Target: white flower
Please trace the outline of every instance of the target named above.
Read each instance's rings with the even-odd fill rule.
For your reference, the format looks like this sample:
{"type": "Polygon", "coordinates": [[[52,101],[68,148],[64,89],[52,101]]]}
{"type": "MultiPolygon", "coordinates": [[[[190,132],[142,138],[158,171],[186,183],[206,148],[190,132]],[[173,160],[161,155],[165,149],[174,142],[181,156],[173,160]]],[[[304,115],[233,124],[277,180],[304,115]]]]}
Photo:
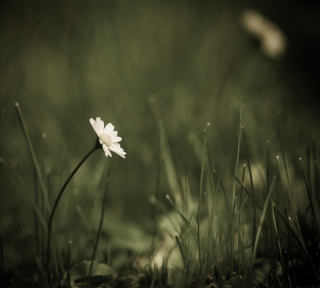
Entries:
{"type": "Polygon", "coordinates": [[[96,120],[91,119],[89,120],[99,139],[100,144],[101,144],[106,156],[108,156],[112,157],[110,150],[116,153],[123,158],[125,158],[125,154],[127,154],[120,146],[119,142],[123,139],[122,138],[117,136],[118,132],[114,130],[114,126],[110,123],[108,123],[104,128],[104,121],[102,121],[100,117],[97,117],[96,120]]]}

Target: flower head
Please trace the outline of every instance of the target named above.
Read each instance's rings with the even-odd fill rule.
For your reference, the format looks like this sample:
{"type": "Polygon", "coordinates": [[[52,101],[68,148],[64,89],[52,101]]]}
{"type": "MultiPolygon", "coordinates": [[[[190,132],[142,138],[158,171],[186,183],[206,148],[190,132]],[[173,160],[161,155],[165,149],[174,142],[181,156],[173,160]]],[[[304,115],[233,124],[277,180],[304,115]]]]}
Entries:
{"type": "Polygon", "coordinates": [[[118,132],[114,130],[114,126],[110,123],[108,123],[104,128],[104,121],[102,121],[100,117],[97,117],[96,120],[92,119],[92,118],[89,120],[98,137],[100,144],[101,144],[106,156],[108,156],[112,157],[110,150],[116,153],[123,158],[125,158],[125,154],[127,154],[120,146],[119,142],[123,139],[122,138],[117,136],[118,132]]]}

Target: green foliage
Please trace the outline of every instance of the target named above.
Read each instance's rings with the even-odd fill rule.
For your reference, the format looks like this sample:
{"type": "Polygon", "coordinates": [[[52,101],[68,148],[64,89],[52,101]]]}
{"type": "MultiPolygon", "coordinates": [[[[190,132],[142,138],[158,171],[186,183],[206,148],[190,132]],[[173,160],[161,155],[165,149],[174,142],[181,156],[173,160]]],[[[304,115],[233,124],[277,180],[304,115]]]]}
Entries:
{"type": "MultiPolygon", "coordinates": [[[[34,257],[40,276],[39,281],[22,281],[18,279],[12,280],[13,287],[20,285],[27,287],[36,287],[40,284],[51,287],[60,281],[64,287],[110,287],[111,283],[117,287],[124,287],[132,285],[139,287],[169,287],[170,285],[188,287],[201,287],[209,284],[213,287],[244,287],[266,283],[270,285],[283,285],[288,287],[299,284],[297,270],[302,268],[296,261],[301,258],[307,267],[311,284],[319,281],[319,264],[315,259],[317,254],[309,249],[311,239],[306,239],[300,226],[301,218],[297,212],[288,168],[280,134],[281,151],[284,158],[284,173],[277,155],[279,182],[275,176],[270,184],[266,178],[267,186],[254,181],[254,171],[251,165],[250,152],[244,133],[240,116],[239,129],[238,149],[235,169],[238,171],[242,140],[247,162],[239,176],[230,170],[230,186],[222,183],[222,170],[220,175],[213,170],[208,140],[209,124],[204,131],[203,145],[196,144],[200,139],[192,138],[194,149],[202,149],[201,153],[195,152],[198,157],[200,173],[197,194],[192,191],[189,177],[185,174],[182,184],[178,180],[178,175],[174,165],[156,97],[152,97],[150,101],[155,120],[159,128],[159,174],[164,169],[167,182],[171,192],[165,196],[169,206],[153,196],[151,202],[157,207],[154,225],[158,227],[155,231],[151,246],[137,254],[130,266],[126,265],[112,268],[112,258],[109,252],[107,264],[99,264],[95,261],[99,242],[106,243],[111,241],[102,237],[109,182],[108,176],[102,203],[98,231],[94,239],[89,228],[85,237],[91,241],[92,253],[90,263],[84,260],[70,269],[71,257],[74,250],[70,248],[73,241],[80,250],[83,243],[75,237],[69,242],[66,259],[64,250],[59,245],[59,235],[56,231],[54,245],[54,273],[49,278],[43,267],[45,260],[43,252],[43,243],[47,236],[45,221],[50,210],[49,204],[41,194],[47,195],[51,186],[45,187],[44,180],[34,182],[34,187],[28,186],[22,176],[11,168],[12,174],[27,191],[35,214],[35,240],[32,245],[26,234],[26,239],[34,257]],[[30,191],[36,191],[42,182],[43,187],[39,192],[38,200],[30,191]],[[146,264],[142,265],[144,254],[148,255],[146,264]],[[272,254],[266,253],[265,249],[270,250],[272,254]],[[249,175],[245,173],[248,165],[249,175]],[[256,192],[261,197],[254,197],[256,192]],[[264,220],[270,218],[269,224],[264,220]],[[65,275],[62,281],[61,272],[65,275]],[[33,245],[39,245],[34,250],[33,245]],[[297,254],[296,249],[302,252],[297,254]]],[[[317,196],[320,175],[316,163],[316,148],[313,142],[313,155],[308,154],[314,164],[305,172],[300,158],[303,179],[308,197],[307,212],[317,233],[312,244],[317,251],[319,243],[319,220],[317,216],[320,208],[319,201],[314,202],[313,198],[317,196]]],[[[38,179],[42,179],[41,173],[43,169],[36,159],[28,133],[19,107],[19,116],[34,164],[37,168],[38,179]]],[[[269,152],[267,152],[267,170],[263,175],[270,175],[269,152]]],[[[56,225],[57,232],[60,225],[56,225]]],[[[83,227],[87,225],[84,220],[83,227]]],[[[145,246],[147,242],[141,244],[145,246]]]]}

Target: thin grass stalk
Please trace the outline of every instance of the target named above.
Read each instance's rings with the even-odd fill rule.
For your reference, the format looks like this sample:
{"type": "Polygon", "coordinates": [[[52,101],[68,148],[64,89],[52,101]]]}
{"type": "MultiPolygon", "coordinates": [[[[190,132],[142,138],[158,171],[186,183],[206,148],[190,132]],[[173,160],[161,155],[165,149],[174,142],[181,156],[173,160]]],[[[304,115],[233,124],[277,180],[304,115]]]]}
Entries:
{"type": "Polygon", "coordinates": [[[42,215],[34,201],[29,190],[25,185],[23,181],[19,175],[2,159],[2,161],[1,162],[10,170],[12,174],[20,185],[21,185],[24,191],[28,191],[28,193],[26,193],[29,200],[32,205],[33,209],[35,210],[38,217],[42,226],[44,230],[45,228],[45,232],[47,231],[46,224],[42,215]]]}
{"type": "MultiPolygon", "coordinates": [[[[314,161],[314,166],[315,172],[317,176],[316,176],[319,182],[320,175],[320,172],[318,168],[317,163],[318,162],[314,161]]],[[[319,208],[320,206],[320,196],[319,198],[320,192],[320,187],[319,190],[315,190],[314,192],[316,193],[315,197],[317,201],[319,208]]]]}
{"type": "Polygon", "coordinates": [[[213,169],[212,172],[217,176],[218,180],[216,191],[218,192],[218,184],[222,189],[223,193],[226,203],[227,208],[226,206],[226,208],[228,212],[230,208],[229,207],[229,203],[226,191],[225,190],[224,186],[221,180],[222,173],[223,167],[222,165],[222,169],[219,175],[217,174],[216,170],[213,169]]]}
{"type": "Polygon", "coordinates": [[[289,270],[288,261],[289,263],[287,252],[287,250],[285,250],[283,251],[284,257],[284,262],[285,266],[283,270],[285,275],[284,280],[285,278],[285,287],[289,287],[291,288],[291,285],[290,276],[288,272],[289,270]]]}
{"type": "Polygon", "coordinates": [[[315,194],[314,197],[317,200],[319,208],[320,206],[320,200],[318,196],[320,193],[320,186],[319,175],[317,167],[317,160],[316,145],[314,140],[312,143],[312,144],[313,168],[314,186],[314,190],[313,190],[315,194]]]}
{"type": "MultiPolygon", "coordinates": [[[[239,174],[238,173],[238,169],[240,153],[241,140],[242,130],[242,100],[240,95],[239,108],[239,127],[237,145],[237,151],[235,169],[235,175],[239,174]]],[[[234,179],[233,184],[233,191],[232,198],[234,201],[236,194],[236,179],[234,179]]]]}
{"type": "Polygon", "coordinates": [[[260,221],[257,229],[257,233],[256,233],[253,247],[252,251],[253,251],[251,260],[250,269],[250,274],[251,274],[255,257],[261,231],[263,223],[267,210],[272,194],[275,185],[276,179],[276,175],[273,179],[271,186],[264,204],[263,209],[261,213],[260,221]]]}
{"type": "Polygon", "coordinates": [[[286,176],[289,187],[289,192],[290,204],[292,208],[293,212],[294,220],[297,226],[297,228],[300,234],[302,233],[301,231],[300,224],[298,218],[297,210],[295,204],[295,203],[292,198],[293,189],[291,183],[288,170],[283,144],[282,137],[280,121],[280,113],[278,116],[278,135],[280,144],[280,148],[284,165],[286,176]]]}
{"type": "Polygon", "coordinates": [[[314,205],[312,200],[312,195],[310,189],[310,188],[307,181],[308,181],[304,171],[301,156],[299,159],[303,176],[305,183],[308,196],[309,202],[309,204],[311,208],[313,219],[318,235],[318,238],[320,238],[320,233],[318,224],[317,219],[317,218],[314,205]]]}
{"type": "Polygon", "coordinates": [[[66,280],[67,278],[67,283],[68,287],[71,287],[71,279],[70,266],[71,250],[72,241],[70,240],[68,243],[67,260],[67,275],[66,280]]]}
{"type": "Polygon", "coordinates": [[[230,251],[231,249],[230,255],[227,250],[227,252],[230,256],[229,258],[230,268],[230,272],[233,273],[233,235],[234,221],[235,223],[234,219],[238,218],[236,216],[235,218],[235,213],[237,205],[237,197],[235,197],[235,198],[233,201],[233,206],[231,218],[230,223],[230,230],[227,237],[226,242],[226,247],[230,244],[230,251]]]}
{"type": "MultiPolygon", "coordinates": [[[[58,263],[57,255],[58,255],[62,256],[58,253],[53,253],[53,261],[54,265],[55,273],[59,279],[60,277],[59,268],[59,264],[61,269],[61,263],[58,263]]],[[[56,249],[54,249],[54,246],[52,242],[51,244],[51,249],[54,251],[56,251],[56,249]]],[[[55,229],[53,235],[57,235],[55,229]]],[[[60,270],[63,271],[63,270],[64,269],[60,270]]]]}
{"type": "Polygon", "coordinates": [[[210,170],[218,179],[215,190],[217,195],[219,191],[219,187],[221,186],[222,188],[223,186],[221,179],[224,166],[222,164],[221,169],[219,175],[217,173],[215,169],[212,169],[210,170]]]}
{"type": "Polygon", "coordinates": [[[289,216],[287,220],[284,215],[282,213],[278,208],[277,206],[274,206],[280,216],[284,222],[289,228],[292,233],[292,234],[302,249],[302,255],[303,255],[306,262],[313,271],[319,280],[319,285],[320,283],[320,274],[318,270],[318,269],[314,263],[307,250],[305,245],[304,240],[301,234],[300,235],[292,220],[289,216]]]}
{"type": "MultiPolygon", "coordinates": [[[[272,255],[273,266],[274,265],[275,265],[277,260],[276,259],[276,252],[274,249],[274,244],[273,246],[274,240],[273,228],[272,213],[273,213],[272,209],[273,209],[272,205],[270,205],[269,214],[269,218],[268,216],[269,222],[269,231],[271,240],[269,244],[272,255]]],[[[267,140],[266,145],[266,198],[267,196],[267,191],[269,191],[270,187],[270,164],[269,166],[270,160],[269,140],[267,140]]],[[[273,278],[275,278],[276,274],[276,270],[272,268],[273,278]]]]}
{"type": "MultiPolygon", "coordinates": [[[[310,159],[311,157],[310,148],[308,144],[306,147],[306,163],[307,161],[306,168],[306,177],[308,185],[308,186],[310,189],[311,192],[312,190],[311,173],[311,164],[310,159]]],[[[312,199],[313,198],[312,196],[312,192],[311,195],[312,199]]]]}
{"type": "MultiPolygon", "coordinates": [[[[239,265],[238,270],[239,268],[238,274],[240,275],[241,272],[243,267],[244,267],[244,254],[243,256],[244,247],[242,243],[243,233],[242,234],[241,224],[239,224],[238,231],[238,261],[239,265]]],[[[240,208],[239,206],[238,212],[236,216],[236,218],[241,219],[241,213],[245,204],[248,199],[248,197],[247,195],[240,208]]],[[[240,220],[239,220],[240,222],[242,221],[240,220]]]]}
{"type": "MultiPolygon", "coordinates": [[[[248,166],[250,181],[252,194],[253,206],[253,239],[252,243],[254,243],[255,239],[256,231],[256,213],[255,196],[253,182],[252,172],[250,162],[249,153],[246,139],[244,131],[244,127],[242,125],[241,130],[242,128],[242,133],[244,144],[245,149],[246,153],[246,157],[248,166]]],[[[252,249],[252,254],[254,254],[253,251],[252,249]]],[[[251,247],[254,248],[254,247],[255,246],[251,247]]]]}
{"type": "Polygon", "coordinates": [[[266,192],[270,191],[269,190],[270,184],[270,167],[269,162],[270,157],[269,154],[270,156],[269,149],[269,140],[267,140],[266,145],[267,143],[266,152],[266,192]]]}
{"type": "Polygon", "coordinates": [[[154,94],[149,96],[149,101],[154,119],[158,127],[160,138],[160,149],[162,153],[162,158],[164,162],[165,169],[168,182],[172,192],[177,193],[181,195],[180,188],[174,165],[167,138],[165,131],[164,125],[161,114],[157,98],[154,94]]]}
{"type": "MultiPolygon", "coordinates": [[[[281,246],[280,239],[278,232],[278,226],[276,218],[274,212],[274,208],[276,207],[275,203],[274,203],[271,198],[271,208],[273,224],[278,247],[282,270],[285,265],[282,254],[282,250],[281,246]]],[[[276,276],[276,272],[274,268],[274,273],[273,277],[275,280],[276,276]]]]}
{"type": "Polygon", "coordinates": [[[186,267],[183,274],[182,273],[183,277],[183,280],[180,282],[184,283],[187,283],[189,279],[191,274],[190,271],[190,262],[191,262],[189,258],[187,261],[186,267]]]}
{"type": "MultiPolygon", "coordinates": [[[[158,202],[160,198],[160,191],[161,171],[161,155],[160,151],[161,147],[160,148],[161,144],[160,134],[159,136],[157,152],[157,170],[156,181],[155,194],[155,198],[158,202]]],[[[157,231],[158,229],[158,225],[154,225],[152,235],[152,239],[150,252],[151,251],[155,250],[154,249],[156,238],[157,231]]],[[[153,216],[153,220],[155,224],[159,213],[159,209],[158,205],[154,205],[153,216]]]]}
{"type": "Polygon", "coordinates": [[[214,202],[214,191],[217,195],[217,190],[215,188],[214,179],[212,171],[213,171],[213,167],[210,155],[209,147],[209,143],[207,143],[207,152],[208,158],[207,156],[208,164],[208,171],[210,171],[210,173],[208,173],[209,180],[211,187],[210,187],[213,193],[212,194],[212,206],[214,202]]]}
{"type": "Polygon", "coordinates": [[[209,200],[207,195],[205,191],[203,194],[204,194],[205,201],[207,210],[208,218],[209,219],[208,226],[208,238],[209,236],[208,243],[208,247],[210,247],[211,239],[211,222],[212,224],[211,220],[212,218],[210,213],[209,204],[209,200]]]}
{"type": "Polygon", "coordinates": [[[70,218],[71,225],[70,230],[68,231],[69,237],[67,238],[71,239],[75,239],[76,235],[78,234],[77,228],[76,211],[75,213],[76,207],[75,209],[76,204],[75,197],[75,192],[74,185],[71,181],[70,186],[70,193],[67,193],[66,196],[67,205],[68,209],[65,210],[66,216],[69,220],[70,218]]]}
{"type": "Polygon", "coordinates": [[[155,281],[157,277],[158,270],[159,269],[155,268],[153,275],[152,281],[150,287],[151,288],[153,288],[155,283],[155,281]]]}
{"type": "MultiPolygon", "coordinates": [[[[245,188],[243,184],[237,177],[232,170],[229,170],[229,171],[235,178],[241,187],[246,193],[249,198],[250,196],[250,198],[253,202],[253,198],[249,191],[245,188]]],[[[262,210],[262,208],[259,203],[258,204],[255,200],[253,203],[261,210],[262,210]]]]}
{"type": "MultiPolygon", "coordinates": [[[[219,175],[219,178],[215,188],[213,172],[214,170],[211,161],[210,153],[208,143],[207,144],[208,164],[209,165],[208,170],[210,172],[208,176],[209,178],[210,183],[210,187],[212,191],[210,194],[211,194],[211,214],[209,211],[209,194],[206,200],[207,201],[207,205],[209,218],[209,228],[208,233],[209,237],[208,242],[208,249],[211,249],[212,239],[212,226],[213,220],[215,216],[214,212],[215,204],[217,205],[217,199],[219,183],[220,181],[221,183],[221,179],[222,169],[219,175]]],[[[227,202],[227,198],[225,193],[224,194],[227,202]]]]}
{"type": "Polygon", "coordinates": [[[183,214],[188,213],[189,209],[188,204],[188,193],[190,190],[187,177],[185,174],[184,179],[184,181],[182,181],[184,184],[182,191],[183,191],[182,204],[182,212],[183,214]]]}
{"type": "Polygon", "coordinates": [[[106,209],[106,202],[109,190],[110,174],[110,170],[108,170],[107,174],[107,178],[103,196],[102,203],[100,219],[99,223],[98,230],[95,243],[92,254],[90,266],[89,270],[88,277],[87,287],[89,287],[89,283],[91,282],[91,277],[93,265],[98,247],[99,242],[100,238],[101,230],[103,225],[105,209],[106,209]]]}
{"type": "Polygon", "coordinates": [[[205,267],[204,272],[205,270],[204,274],[205,273],[207,272],[205,271],[209,271],[209,268],[211,264],[209,263],[211,263],[210,258],[211,260],[211,255],[207,249],[206,256],[206,261],[204,267],[205,267]]]}
{"type": "Polygon", "coordinates": [[[175,234],[175,239],[179,249],[181,255],[182,261],[183,259],[184,267],[185,267],[187,261],[187,257],[188,255],[184,253],[184,249],[183,248],[180,240],[178,236],[176,235],[175,234]]]}
{"type": "MultiPolygon", "coordinates": [[[[34,230],[35,240],[36,252],[38,256],[39,254],[39,258],[43,260],[42,254],[43,250],[42,244],[42,235],[40,235],[42,231],[42,228],[39,222],[37,214],[35,210],[33,208],[34,226],[34,230]]],[[[40,202],[41,197],[38,192],[38,187],[36,179],[36,175],[35,170],[33,174],[34,182],[33,200],[35,204],[39,210],[39,208],[42,202],[40,202]]]]}
{"type": "MultiPolygon", "coordinates": [[[[279,159],[279,156],[277,156],[278,167],[279,171],[281,187],[281,191],[283,196],[284,209],[286,218],[288,218],[288,214],[287,203],[284,188],[282,176],[282,171],[279,159]]],[[[293,257],[292,242],[290,230],[286,226],[286,235],[289,242],[290,258],[291,264],[293,271],[293,275],[295,275],[294,262],[293,257]]],[[[288,273],[287,267],[289,266],[287,265],[286,264],[284,273],[288,273]]],[[[288,283],[289,285],[289,280],[286,278],[285,278],[288,283]]],[[[287,282],[286,285],[287,287],[287,282]]],[[[294,281],[295,283],[295,280],[294,281]]]]}
{"type": "MultiPolygon", "coordinates": [[[[33,147],[27,128],[20,106],[18,102],[15,102],[15,106],[18,116],[21,127],[28,145],[29,151],[35,168],[37,173],[41,188],[44,194],[44,195],[48,195],[48,193],[43,180],[41,173],[39,164],[35,153],[33,147]]],[[[44,197],[44,198],[48,211],[50,211],[50,205],[47,197],[44,197]]]]}
{"type": "Polygon", "coordinates": [[[239,262],[238,270],[239,268],[238,274],[240,275],[242,268],[242,263],[241,259],[242,259],[241,255],[242,247],[240,247],[241,245],[240,246],[243,231],[241,223],[242,217],[241,219],[240,209],[241,211],[240,207],[242,202],[243,187],[245,176],[246,164],[243,165],[242,178],[242,185],[240,186],[239,197],[239,205],[238,209],[239,213],[238,220],[238,264],[239,262]]]}
{"type": "MultiPolygon", "coordinates": [[[[267,197],[267,194],[269,190],[270,186],[270,175],[269,158],[269,140],[267,140],[266,143],[266,163],[265,161],[266,169],[266,175],[265,173],[266,184],[265,197],[267,197]]],[[[271,217],[268,217],[269,221],[269,233],[271,234],[272,232],[272,228],[271,230],[272,224],[271,217]]],[[[270,244],[266,236],[267,248],[269,245],[267,244],[270,244]]],[[[273,244],[272,246],[273,241],[271,241],[271,251],[273,248],[273,244]]],[[[271,236],[270,234],[271,240],[272,238],[272,234],[271,236]]]]}
{"type": "Polygon", "coordinates": [[[198,204],[198,216],[197,220],[198,234],[198,242],[199,266],[201,278],[203,275],[202,259],[201,250],[201,241],[200,237],[201,211],[201,203],[202,199],[203,187],[205,164],[205,158],[206,146],[207,142],[208,130],[210,123],[207,123],[207,129],[205,129],[204,137],[204,141],[202,157],[201,169],[200,182],[200,186],[198,204]]]}
{"type": "Polygon", "coordinates": [[[45,241],[47,233],[47,230],[41,222],[41,219],[38,217],[37,212],[38,214],[39,212],[43,219],[43,223],[46,216],[47,215],[46,210],[45,200],[44,193],[40,193],[42,192],[40,186],[39,188],[39,183],[35,169],[33,174],[34,178],[34,190],[33,201],[37,207],[38,212],[34,209],[35,225],[35,232],[37,244],[36,245],[37,249],[37,253],[42,262],[43,265],[45,265],[45,241]]]}
{"type": "Polygon", "coordinates": [[[168,270],[168,259],[164,259],[163,263],[162,261],[161,273],[158,278],[159,278],[159,283],[160,281],[159,286],[162,287],[167,287],[168,277],[167,278],[168,272],[167,274],[168,270]],[[160,277],[161,276],[163,277],[160,277]]]}
{"type": "Polygon", "coordinates": [[[50,288],[50,286],[47,280],[46,274],[33,248],[25,232],[23,231],[22,231],[29,246],[34,256],[35,261],[40,272],[42,276],[44,281],[44,285],[48,287],[49,288],[50,288]]]}
{"type": "MultiPolygon", "coordinates": [[[[189,255],[190,255],[190,251],[191,235],[191,225],[188,228],[188,233],[187,244],[186,251],[187,249],[186,254],[189,255]]],[[[188,256],[188,264],[187,268],[188,268],[187,270],[189,274],[190,271],[190,260],[188,256]]],[[[190,218],[190,222],[191,224],[191,219],[190,218]]]]}
{"type": "MultiPolygon", "coordinates": [[[[174,229],[174,230],[178,231],[179,229],[179,228],[175,222],[176,221],[173,221],[171,216],[170,215],[168,211],[161,202],[160,202],[155,199],[154,198],[154,203],[160,207],[161,209],[166,215],[170,223],[174,229]]],[[[183,214],[179,211],[177,209],[170,197],[169,195],[166,195],[166,200],[167,198],[169,202],[175,210],[180,216],[185,223],[189,223],[188,221],[183,214]]],[[[189,225],[191,226],[191,222],[189,225]]]]}
{"type": "Polygon", "coordinates": [[[81,219],[85,231],[89,239],[91,245],[94,245],[95,242],[93,237],[92,235],[94,232],[88,221],[86,216],[84,214],[80,205],[76,205],[76,210],[78,214],[80,219],[81,219]]]}
{"type": "MultiPolygon", "coordinates": [[[[319,170],[317,166],[317,160],[314,160],[314,175],[315,187],[313,191],[314,191],[314,197],[316,200],[318,205],[317,207],[319,212],[320,206],[320,189],[319,185],[320,181],[320,175],[319,170]]],[[[317,242],[319,242],[320,240],[320,238],[319,238],[317,242]]],[[[316,156],[313,157],[316,158],[316,156]]]]}
{"type": "MultiPolygon", "coordinates": [[[[204,191],[204,194],[207,210],[209,222],[208,223],[208,241],[207,248],[208,246],[208,251],[210,251],[211,245],[211,241],[212,233],[211,235],[212,227],[212,214],[210,214],[209,204],[209,200],[206,193],[204,191]]],[[[206,257],[207,255],[205,270],[206,272],[209,264],[209,262],[210,261],[209,256],[210,256],[208,252],[207,251],[206,257]]]]}

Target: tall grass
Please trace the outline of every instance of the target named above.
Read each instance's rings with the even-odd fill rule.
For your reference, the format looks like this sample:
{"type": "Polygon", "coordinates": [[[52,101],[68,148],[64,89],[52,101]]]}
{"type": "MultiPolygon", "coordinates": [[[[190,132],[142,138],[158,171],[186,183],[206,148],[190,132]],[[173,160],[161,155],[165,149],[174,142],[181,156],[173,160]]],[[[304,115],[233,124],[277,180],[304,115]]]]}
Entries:
{"type": "MultiPolygon", "coordinates": [[[[279,137],[281,157],[270,155],[270,144],[267,140],[264,171],[258,171],[265,178],[256,180],[257,175],[256,160],[252,158],[247,132],[244,131],[240,104],[239,132],[235,149],[237,150],[234,169],[227,172],[222,167],[219,174],[213,164],[214,158],[208,136],[210,132],[208,123],[202,136],[194,135],[188,139],[197,157],[198,185],[194,185],[188,172],[180,178],[175,167],[159,106],[156,96],[150,96],[149,102],[157,128],[159,143],[158,165],[155,194],[151,199],[156,208],[153,222],[152,241],[148,243],[148,248],[142,252],[134,251],[135,256],[126,258],[127,264],[114,268],[116,250],[103,251],[100,247],[100,253],[107,253],[107,257],[97,257],[99,245],[109,240],[102,237],[104,229],[104,222],[110,178],[108,174],[100,211],[98,233],[91,228],[79,205],[77,210],[82,222],[81,229],[85,229],[86,233],[74,232],[71,241],[61,244],[60,238],[62,226],[71,226],[71,219],[64,219],[65,224],[56,223],[52,246],[54,258],[54,269],[52,275],[46,274],[44,267],[45,260],[45,241],[47,237],[47,222],[51,209],[52,187],[44,181],[42,162],[38,162],[19,104],[15,105],[32,161],[33,171],[33,181],[29,182],[15,170],[11,169],[12,174],[28,196],[34,211],[35,231],[28,236],[25,232],[25,237],[38,269],[38,280],[31,283],[36,287],[40,282],[46,287],[55,287],[60,283],[65,287],[77,287],[77,282],[90,287],[201,287],[223,283],[235,287],[266,284],[273,287],[295,287],[301,285],[318,285],[320,277],[318,255],[320,238],[319,227],[319,170],[317,164],[317,150],[314,141],[311,146],[312,153],[307,152],[307,169],[300,157],[301,175],[305,188],[298,187],[307,198],[303,217],[297,210],[296,195],[286,156],[279,121],[279,137]],[[74,261],[72,255],[76,249],[85,249],[79,235],[85,238],[91,247],[90,261],[74,261]],[[169,189],[163,198],[162,192],[166,182],[169,189]],[[315,234],[304,235],[306,227],[315,234]],[[147,254],[147,262],[142,261],[147,254]],[[159,177],[162,172],[166,177],[159,177]],[[301,278],[305,275],[309,278],[301,278]]],[[[3,258],[1,258],[1,272],[3,269],[3,258]]],[[[20,280],[15,279],[12,283],[17,284],[20,280]]]]}

